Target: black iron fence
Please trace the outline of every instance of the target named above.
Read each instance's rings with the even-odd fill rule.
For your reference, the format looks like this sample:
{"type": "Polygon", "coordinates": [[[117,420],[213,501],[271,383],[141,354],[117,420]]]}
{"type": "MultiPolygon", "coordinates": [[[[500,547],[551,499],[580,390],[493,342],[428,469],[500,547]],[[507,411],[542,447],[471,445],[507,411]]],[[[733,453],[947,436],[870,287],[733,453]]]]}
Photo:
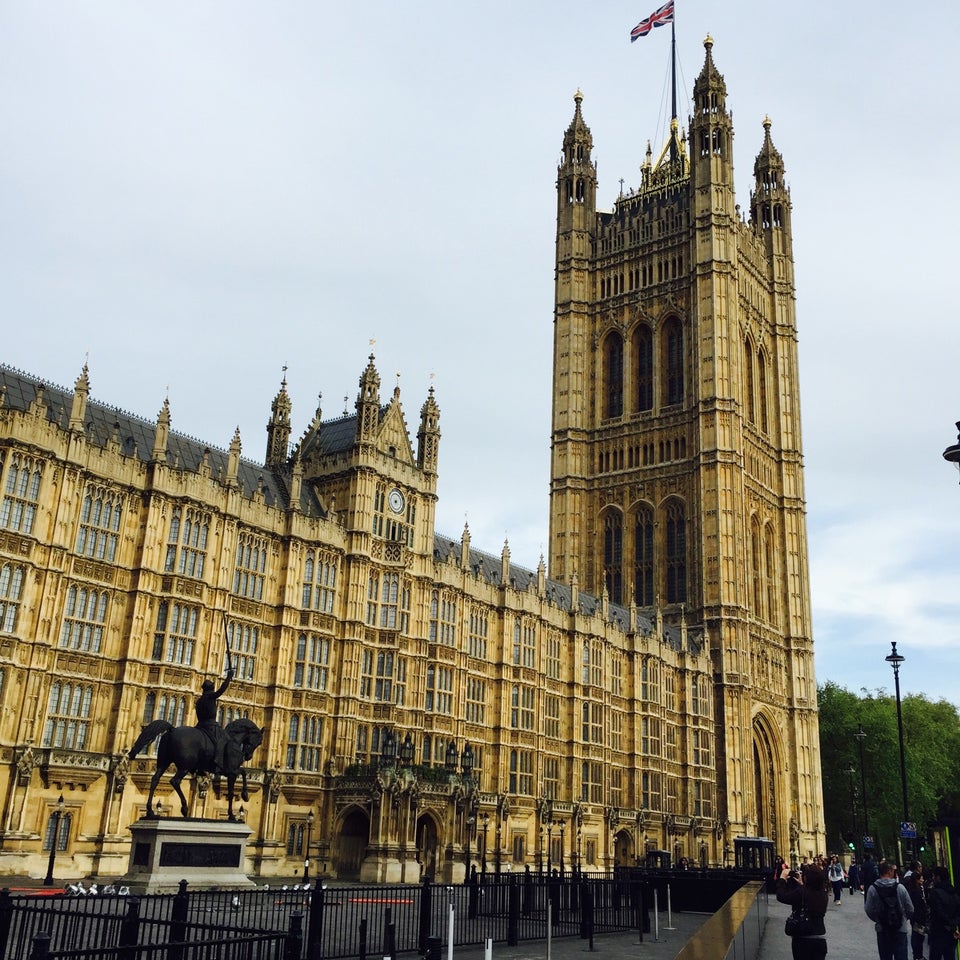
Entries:
{"type": "Polygon", "coordinates": [[[732,876],[678,875],[625,870],[614,877],[577,875],[553,878],[533,873],[478,877],[467,885],[326,885],[320,880],[312,889],[273,887],[246,891],[188,892],[184,883],[179,894],[132,897],[17,896],[0,891],[0,960],[61,960],[84,957],[123,958],[127,960],[210,960],[227,957],[242,960],[333,960],[344,957],[380,957],[417,953],[426,955],[431,944],[452,942],[456,945],[481,945],[488,939],[509,944],[552,937],[584,937],[628,930],[647,931],[655,892],[663,911],[673,890],[673,909],[712,912],[744,881],[732,876]]]}

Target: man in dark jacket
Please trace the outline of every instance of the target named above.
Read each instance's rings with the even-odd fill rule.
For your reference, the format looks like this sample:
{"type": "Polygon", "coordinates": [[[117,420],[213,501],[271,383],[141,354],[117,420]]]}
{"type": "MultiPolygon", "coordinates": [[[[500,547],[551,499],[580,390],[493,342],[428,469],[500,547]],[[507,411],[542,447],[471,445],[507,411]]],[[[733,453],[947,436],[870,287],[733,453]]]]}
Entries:
{"type": "Polygon", "coordinates": [[[929,911],[928,939],[930,960],[952,960],[956,955],[958,930],[960,930],[960,897],[950,883],[949,873],[946,867],[938,866],[933,868],[931,883],[927,891],[927,900],[929,911]]]}
{"type": "Polygon", "coordinates": [[[860,889],[865,893],[877,878],[877,865],[869,853],[865,855],[860,872],[860,889]]]}

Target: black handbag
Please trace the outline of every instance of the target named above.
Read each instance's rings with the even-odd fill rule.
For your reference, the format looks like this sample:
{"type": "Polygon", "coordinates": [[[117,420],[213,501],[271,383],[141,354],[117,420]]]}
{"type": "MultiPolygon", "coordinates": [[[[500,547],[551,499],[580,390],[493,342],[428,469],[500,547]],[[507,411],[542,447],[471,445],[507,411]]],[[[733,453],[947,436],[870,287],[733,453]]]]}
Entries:
{"type": "Polygon", "coordinates": [[[787,917],[784,930],[786,935],[793,937],[800,937],[814,935],[816,932],[816,925],[814,919],[808,915],[805,905],[802,901],[800,906],[795,908],[791,914],[787,917]]]}

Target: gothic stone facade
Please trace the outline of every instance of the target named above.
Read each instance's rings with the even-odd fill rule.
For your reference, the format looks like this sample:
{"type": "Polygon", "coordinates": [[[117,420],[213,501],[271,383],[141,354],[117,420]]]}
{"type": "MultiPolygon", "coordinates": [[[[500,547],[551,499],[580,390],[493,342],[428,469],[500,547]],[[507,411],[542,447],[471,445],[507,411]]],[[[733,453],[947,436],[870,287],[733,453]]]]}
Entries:
{"type": "MultiPolygon", "coordinates": [[[[248,872],[267,878],[297,874],[307,856],[324,875],[371,880],[462,879],[469,863],[490,871],[634,863],[650,849],[721,864],[736,835],[772,834],[783,852],[811,855],[823,842],[802,493],[788,197],[768,127],[749,222],[732,206],[731,124],[709,49],[690,132],[693,158],[681,137],[611,214],[596,211],[592,144],[577,101],[560,171],[550,575],[512,565],[508,545],[494,556],[434,531],[440,411],[430,390],[412,443],[397,389],[384,401],[373,357],[361,374],[354,413],[325,420],[319,410],[295,443],[285,382],[273,402],[262,465],[243,459],[239,435],[222,451],[172,431],[169,404],[150,422],[93,401],[86,367],[70,392],[0,366],[0,873],[42,875],[54,844],[58,877],[117,876],[126,870],[130,823],[143,813],[152,758],[124,756],[146,721],[190,722],[202,679],[223,675],[227,633],[238,675],[221,702],[223,721],[246,715],[265,728],[265,741],[250,765],[248,872]]],[[[191,816],[222,817],[226,806],[204,778],[188,784],[191,816]]]]}
{"type": "Polygon", "coordinates": [[[803,484],[790,202],[782,158],[772,143],[769,119],[754,167],[755,182],[746,216],[734,200],[732,120],[708,37],[704,65],[695,83],[688,139],[674,123],[669,142],[656,162],[648,149],[639,188],[620,193],[611,213],[596,209],[597,181],[592,137],[583,117],[579,92],[558,171],[558,201],[550,552],[550,575],[565,581],[576,571],[584,589],[676,624],[683,618],[702,629],[715,684],[716,760],[722,779],[717,814],[739,834],[773,836],[784,853],[819,846],[823,822],[803,484]]]}

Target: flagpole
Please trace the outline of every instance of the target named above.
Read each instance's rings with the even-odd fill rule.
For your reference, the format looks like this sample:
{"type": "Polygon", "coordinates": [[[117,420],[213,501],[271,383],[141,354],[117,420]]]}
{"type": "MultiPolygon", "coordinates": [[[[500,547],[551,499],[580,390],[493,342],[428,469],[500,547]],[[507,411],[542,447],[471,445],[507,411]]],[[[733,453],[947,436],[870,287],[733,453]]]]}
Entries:
{"type": "MultiPolygon", "coordinates": [[[[675,14],[671,21],[671,68],[672,90],[672,121],[677,121],[677,93],[676,60],[675,19],[675,14]]],[[[671,123],[670,146],[671,161],[675,162],[677,158],[676,139],[673,128],[675,123],[671,123]]]]}

